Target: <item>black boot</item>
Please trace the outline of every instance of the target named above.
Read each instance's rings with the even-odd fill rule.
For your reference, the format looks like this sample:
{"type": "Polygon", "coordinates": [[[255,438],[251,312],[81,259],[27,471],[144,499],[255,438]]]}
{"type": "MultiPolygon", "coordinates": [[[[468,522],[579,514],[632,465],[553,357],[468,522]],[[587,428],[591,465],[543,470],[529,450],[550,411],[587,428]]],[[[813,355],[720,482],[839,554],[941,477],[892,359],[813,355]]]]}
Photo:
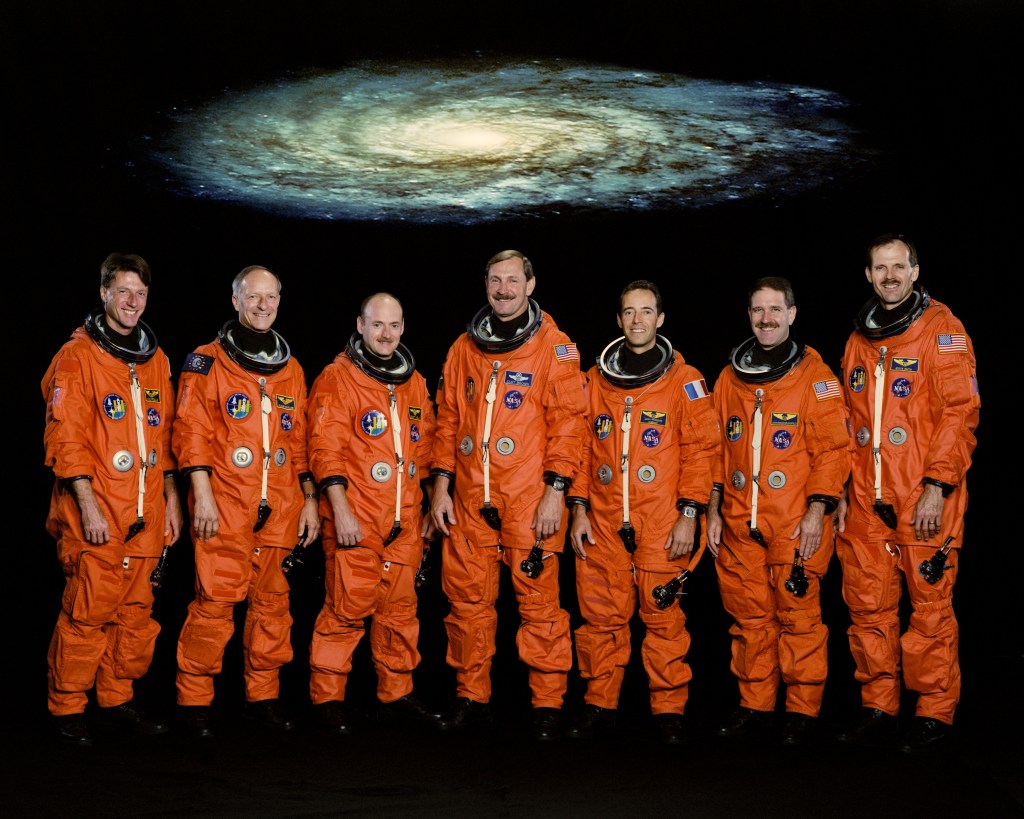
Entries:
{"type": "Polygon", "coordinates": [[[203,738],[209,738],[215,736],[211,726],[211,708],[205,705],[191,706],[179,705],[177,711],[178,720],[185,732],[194,737],[203,738]]]}
{"type": "Polygon", "coordinates": [[[430,724],[436,725],[443,717],[442,713],[428,706],[416,696],[410,694],[388,703],[380,703],[378,707],[378,717],[383,721],[430,724]]]}
{"type": "Polygon", "coordinates": [[[138,706],[130,701],[117,706],[99,709],[98,723],[102,728],[125,730],[143,736],[150,736],[163,734],[168,732],[170,728],[167,724],[151,718],[138,706]]]}
{"type": "Polygon", "coordinates": [[[358,715],[343,701],[332,700],[313,706],[313,716],[316,729],[322,733],[338,735],[349,735],[356,731],[359,722],[358,715]]]}
{"type": "Polygon", "coordinates": [[[593,740],[605,738],[613,732],[616,722],[617,709],[611,709],[589,704],[585,704],[579,716],[572,726],[566,731],[566,736],[573,739],[593,740]]]}
{"type": "Polygon", "coordinates": [[[459,697],[454,706],[441,720],[438,724],[439,729],[446,732],[457,731],[476,726],[489,725],[492,720],[491,710],[488,703],[481,703],[465,697],[459,697]]]}
{"type": "Polygon", "coordinates": [[[772,712],[755,710],[739,705],[724,725],[719,728],[717,733],[720,738],[729,739],[751,739],[762,736],[770,726],[772,716],[772,712]]]}
{"type": "Polygon", "coordinates": [[[910,754],[933,750],[944,742],[951,733],[951,725],[933,718],[917,716],[899,747],[901,752],[910,754]]]}
{"type": "Polygon", "coordinates": [[[837,735],[836,740],[843,744],[875,747],[887,744],[894,740],[897,732],[897,717],[875,708],[864,708],[862,712],[859,722],[854,726],[845,730],[837,735]]]}
{"type": "Polygon", "coordinates": [[[273,698],[246,703],[244,710],[244,716],[254,721],[263,727],[276,731],[291,731],[294,727],[294,723],[284,711],[277,699],[273,698]]]}
{"type": "Polygon", "coordinates": [[[63,743],[78,747],[88,747],[93,744],[90,732],[83,714],[76,714],[60,715],[52,717],[52,722],[56,735],[63,743]]]}

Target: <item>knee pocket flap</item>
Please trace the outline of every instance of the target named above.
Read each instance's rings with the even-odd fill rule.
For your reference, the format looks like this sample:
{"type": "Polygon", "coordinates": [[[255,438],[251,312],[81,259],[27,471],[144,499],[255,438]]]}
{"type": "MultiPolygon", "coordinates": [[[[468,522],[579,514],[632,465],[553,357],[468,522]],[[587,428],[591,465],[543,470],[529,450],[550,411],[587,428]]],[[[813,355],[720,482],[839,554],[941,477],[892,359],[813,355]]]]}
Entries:
{"type": "Polygon", "coordinates": [[[481,622],[464,622],[454,623],[445,621],[445,629],[448,643],[447,658],[456,668],[466,668],[494,655],[495,649],[494,626],[492,618],[486,620],[481,622]]]}
{"type": "Polygon", "coordinates": [[[178,646],[178,661],[183,670],[198,673],[219,672],[224,649],[233,632],[233,623],[229,621],[204,624],[185,624],[178,646]]]}
{"type": "Polygon", "coordinates": [[[576,631],[576,649],[578,665],[582,673],[587,676],[597,676],[617,666],[625,667],[629,661],[631,650],[629,630],[624,628],[615,631],[589,632],[576,631]]]}
{"type": "Polygon", "coordinates": [[[80,575],[65,586],[63,605],[75,620],[93,625],[100,625],[113,619],[120,601],[121,587],[120,579],[101,563],[83,560],[80,567],[80,575]]]}
{"type": "Polygon", "coordinates": [[[937,638],[908,629],[901,638],[903,667],[908,686],[921,693],[949,690],[954,676],[954,669],[959,665],[957,633],[937,638]]]}
{"type": "Polygon", "coordinates": [[[899,665],[898,648],[898,642],[894,645],[884,634],[876,632],[858,632],[850,635],[850,649],[858,672],[870,679],[885,675],[891,676],[897,674],[899,665]]]}
{"type": "Polygon", "coordinates": [[[741,679],[752,680],[764,680],[773,672],[777,665],[777,634],[773,631],[762,629],[741,630],[733,641],[732,654],[734,670],[741,679]]]}
{"type": "Polygon", "coordinates": [[[157,637],[160,631],[160,626],[156,621],[147,618],[144,622],[135,624],[130,628],[122,625],[117,628],[114,647],[114,669],[117,676],[124,679],[140,679],[148,669],[154,654],[157,637]]]}
{"type": "Polygon", "coordinates": [[[248,661],[255,670],[270,670],[290,661],[292,657],[292,649],[290,641],[290,634],[292,619],[290,615],[280,616],[259,615],[247,621],[243,640],[249,651],[248,661]]]}
{"type": "Polygon", "coordinates": [[[371,632],[371,651],[376,661],[391,671],[402,672],[412,671],[418,664],[420,657],[417,648],[418,626],[410,634],[398,629],[390,628],[376,629],[371,632]]]}
{"type": "Polygon", "coordinates": [[[348,633],[342,634],[323,634],[314,632],[311,641],[310,655],[311,666],[317,670],[330,673],[346,674],[352,669],[352,656],[358,643],[362,636],[362,629],[356,635],[348,633]]]}
{"type": "Polygon", "coordinates": [[[570,670],[572,659],[572,648],[568,625],[568,616],[566,615],[563,622],[523,622],[516,635],[516,644],[521,658],[531,667],[548,672],[560,672],[570,670]]]}
{"type": "Polygon", "coordinates": [[[106,639],[101,632],[97,635],[99,639],[89,640],[58,630],[56,637],[56,659],[53,672],[57,688],[68,691],[84,691],[91,687],[106,646],[106,639]]]}

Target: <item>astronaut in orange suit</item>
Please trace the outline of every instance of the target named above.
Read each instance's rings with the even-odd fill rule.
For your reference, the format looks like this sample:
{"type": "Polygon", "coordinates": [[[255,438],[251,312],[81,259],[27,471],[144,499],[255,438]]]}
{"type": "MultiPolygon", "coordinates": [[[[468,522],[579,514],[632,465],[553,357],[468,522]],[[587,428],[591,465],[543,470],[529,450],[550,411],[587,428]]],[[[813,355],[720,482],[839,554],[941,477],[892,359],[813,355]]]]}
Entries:
{"type": "Polygon", "coordinates": [[[576,590],[584,624],[576,630],[576,651],[581,675],[586,682],[585,705],[567,735],[580,740],[607,734],[614,726],[619,696],[631,652],[630,622],[639,603],[639,615],[646,628],[641,650],[650,688],[650,706],[658,736],[667,745],[684,741],[684,714],[692,671],[686,660],[690,642],[685,615],[674,593],[665,593],[675,579],[688,577],[697,536],[698,516],[704,513],[712,488],[714,464],[719,456],[720,429],[703,377],[658,331],[665,321],[660,292],[653,282],[638,279],[624,287],[616,320],[624,335],[607,346],[587,375],[588,427],[580,472],[567,501],[572,510],[571,542],[576,555],[576,590]]]}
{"type": "Polygon", "coordinates": [[[289,589],[281,562],[298,543],[308,543],[319,535],[316,485],[307,464],[305,374],[283,338],[272,327],[280,302],[281,282],[275,273],[259,265],[244,268],[232,282],[232,301],[239,318],[225,323],[216,340],[191,352],[184,363],[172,440],[179,467],[190,480],[189,504],[195,548],[196,596],[190,606],[177,643],[177,698],[180,716],[188,731],[199,736],[211,736],[210,707],[214,697],[214,676],[221,671],[224,649],[234,630],[233,610],[237,603],[247,601],[243,646],[246,716],[271,729],[290,730],[294,725],[279,703],[279,668],[291,660],[289,589]]]}
{"type": "Polygon", "coordinates": [[[758,278],[748,293],[748,315],[754,335],[733,350],[714,387],[713,398],[724,433],[723,454],[708,516],[708,545],[715,555],[722,603],[733,618],[731,670],[738,680],[741,703],[717,734],[726,739],[763,736],[774,712],[780,681],[785,684],[785,713],[781,736],[782,744],[795,747],[815,740],[827,673],[827,626],[822,622],[820,585],[834,551],[833,514],[849,471],[846,451],[849,441],[847,418],[837,378],[815,350],[789,335],[797,310],[791,282],[781,277],[758,278]]]}
{"type": "Polygon", "coordinates": [[[963,538],[967,495],[965,476],[972,462],[980,405],[974,347],[961,322],[943,305],[915,284],[920,273],[916,249],[906,237],[889,233],[871,242],[864,274],[876,293],[859,312],[843,356],[844,391],[855,439],[848,492],[839,508],[838,554],[843,568],[843,594],[850,613],[849,640],[861,689],[861,720],[838,738],[849,743],[874,744],[888,741],[895,734],[901,695],[900,671],[908,688],[918,694],[913,722],[899,748],[910,753],[933,747],[948,736],[960,695],[957,624],[952,601],[963,538]],[[903,581],[907,586],[912,610],[907,630],[900,636],[899,603],[903,581]]]}
{"type": "Polygon", "coordinates": [[[41,383],[47,411],[44,439],[45,461],[56,477],[45,528],[55,539],[66,582],[62,605],[48,650],[48,705],[58,737],[71,745],[86,746],[93,742],[84,715],[88,690],[95,685],[100,723],[127,728],[139,734],[164,734],[169,726],[146,715],[133,700],[133,682],[148,671],[160,626],[152,619],[153,593],[151,577],[163,549],[179,538],[183,518],[175,481],[175,465],[170,439],[175,403],[169,363],[151,329],[141,320],[148,301],[152,273],[147,262],[135,254],[111,253],[101,265],[100,296],[103,307],[91,312],[53,359],[41,383]]]}
{"type": "Polygon", "coordinates": [[[309,459],[321,493],[326,590],[325,603],[315,622],[310,651],[310,691],[318,726],[328,733],[350,734],[359,716],[344,701],[354,652],[366,629],[365,620],[370,617],[370,649],[377,676],[379,716],[434,723],[441,717],[413,694],[413,672],[419,663],[416,576],[424,555],[424,539],[434,536],[432,525],[423,533],[421,481],[428,477],[435,422],[434,405],[410,351],[401,342],[405,321],[400,301],[386,292],[365,298],[348,344],[314,381],[308,403],[309,459]]]}
{"type": "Polygon", "coordinates": [[[559,603],[558,555],[563,549],[566,517],[564,497],[577,471],[585,426],[585,398],[577,348],[531,297],[536,284],[532,264],[521,252],[507,249],[490,258],[484,271],[488,306],[479,311],[449,350],[437,392],[438,428],[431,460],[435,478],[431,506],[432,521],[443,532],[442,585],[452,607],[445,621],[448,639],[447,662],[456,670],[457,702],[441,723],[442,730],[453,730],[490,720],[491,670],[497,623],[496,604],[501,563],[509,565],[521,619],[516,641],[520,658],[528,667],[533,709],[532,732],[535,739],[546,742],[561,734],[561,708],[572,658],[569,616],[559,603]]]}

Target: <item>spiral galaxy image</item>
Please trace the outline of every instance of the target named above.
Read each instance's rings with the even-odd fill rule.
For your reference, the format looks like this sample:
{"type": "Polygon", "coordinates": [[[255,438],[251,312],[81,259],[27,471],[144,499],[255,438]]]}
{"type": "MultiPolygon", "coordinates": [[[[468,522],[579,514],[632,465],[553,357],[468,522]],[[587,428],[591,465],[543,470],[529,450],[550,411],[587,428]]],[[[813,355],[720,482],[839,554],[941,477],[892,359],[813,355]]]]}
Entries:
{"type": "Polygon", "coordinates": [[[549,60],[396,63],[364,62],[342,70],[289,79],[244,91],[230,92],[204,106],[174,112],[168,136],[152,152],[166,175],[160,182],[183,196],[227,201],[298,218],[470,224],[514,216],[550,217],[594,209],[616,212],[695,207],[755,196],[783,197],[830,182],[868,157],[844,117],[848,102],[830,90],[762,82],[732,83],[616,67],[549,60]]]}

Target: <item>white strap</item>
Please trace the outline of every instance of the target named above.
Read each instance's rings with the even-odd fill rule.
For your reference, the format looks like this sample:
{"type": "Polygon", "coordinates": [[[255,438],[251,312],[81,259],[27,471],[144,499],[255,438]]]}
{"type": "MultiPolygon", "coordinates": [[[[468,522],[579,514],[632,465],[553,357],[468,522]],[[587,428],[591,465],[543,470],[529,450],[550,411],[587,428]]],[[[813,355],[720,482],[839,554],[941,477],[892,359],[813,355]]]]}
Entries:
{"type": "Polygon", "coordinates": [[[145,428],[141,390],[134,364],[129,365],[131,380],[131,399],[133,404],[136,427],[139,464],[139,483],[137,503],[137,515],[139,519],[143,518],[144,506],[145,485],[148,466],[148,456],[145,435],[145,428]]]}
{"type": "Polygon", "coordinates": [[[269,428],[269,417],[272,411],[271,401],[265,389],[266,379],[260,377],[259,382],[261,397],[261,412],[263,447],[263,463],[261,493],[261,502],[267,502],[267,491],[269,467],[271,458],[269,428]]]}
{"type": "Polygon", "coordinates": [[[631,411],[633,400],[632,396],[626,396],[625,401],[625,410],[620,428],[623,433],[620,468],[622,475],[623,525],[630,523],[629,496],[629,444],[631,425],[631,411]]]}
{"type": "Polygon", "coordinates": [[[753,428],[752,435],[752,452],[753,458],[751,483],[751,512],[750,529],[757,530],[757,514],[762,440],[763,436],[762,429],[762,412],[761,408],[764,391],[760,388],[755,391],[756,401],[752,421],[753,428]]]}
{"type": "Polygon", "coordinates": [[[397,397],[393,385],[388,385],[393,440],[395,449],[396,467],[396,482],[395,523],[400,524],[402,480],[404,469],[404,461],[401,438],[402,434],[401,422],[397,409],[397,397]]]}
{"type": "Polygon", "coordinates": [[[882,497],[881,485],[882,481],[881,442],[882,408],[884,393],[884,381],[885,371],[884,360],[887,349],[884,345],[879,352],[879,358],[874,371],[875,382],[874,399],[874,405],[872,409],[873,421],[872,444],[872,451],[875,469],[875,478],[874,487],[876,500],[881,501],[882,497]]]}
{"type": "Polygon", "coordinates": [[[496,395],[496,384],[500,361],[494,361],[485,397],[487,408],[483,437],[481,444],[481,454],[483,466],[484,494],[484,503],[490,505],[489,476],[489,450],[493,411],[496,395]]]}

